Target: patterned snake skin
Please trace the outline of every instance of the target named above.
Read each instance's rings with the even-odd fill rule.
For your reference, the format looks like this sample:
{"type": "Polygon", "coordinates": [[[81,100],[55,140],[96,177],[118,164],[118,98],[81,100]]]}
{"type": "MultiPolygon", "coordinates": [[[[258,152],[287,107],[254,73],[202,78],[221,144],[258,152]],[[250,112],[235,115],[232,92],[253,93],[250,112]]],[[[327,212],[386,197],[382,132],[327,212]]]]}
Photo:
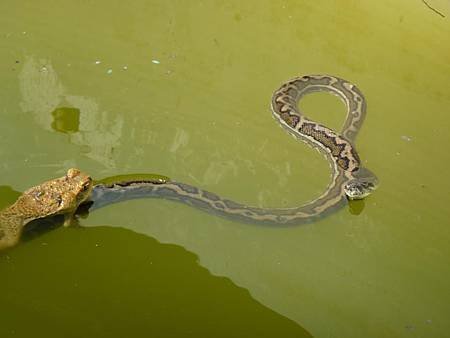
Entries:
{"type": "Polygon", "coordinates": [[[376,176],[362,165],[353,143],[366,115],[366,104],[363,95],[356,86],[342,79],[327,75],[310,75],[293,79],[284,84],[274,94],[272,100],[272,114],[285,130],[296,138],[319,150],[327,157],[332,169],[332,177],[329,185],[322,195],[305,204],[290,208],[261,208],[244,205],[221,197],[215,194],[187,184],[171,181],[151,180],[118,182],[107,184],[99,184],[94,187],[91,199],[93,203],[91,210],[113,203],[131,199],[155,197],[178,201],[193,207],[225,217],[250,223],[277,225],[292,225],[310,222],[343,206],[348,199],[361,199],[370,194],[377,186],[378,182],[376,176]],[[347,116],[340,134],[320,124],[309,119],[300,112],[297,106],[299,101],[305,94],[319,91],[326,91],[338,96],[347,106],[347,116]]]}

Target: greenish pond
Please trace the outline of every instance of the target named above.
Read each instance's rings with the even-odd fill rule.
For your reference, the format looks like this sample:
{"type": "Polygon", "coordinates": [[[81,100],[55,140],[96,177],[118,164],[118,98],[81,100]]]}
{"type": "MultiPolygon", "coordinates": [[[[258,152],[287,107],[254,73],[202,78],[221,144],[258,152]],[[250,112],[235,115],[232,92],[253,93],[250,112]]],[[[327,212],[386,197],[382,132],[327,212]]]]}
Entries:
{"type": "MultiPolygon", "coordinates": [[[[353,204],[311,225],[279,229],[249,225],[225,220],[176,203],[160,200],[135,200],[108,206],[83,217],[78,228],[57,228],[27,239],[21,245],[0,255],[0,337],[149,337],[448,337],[450,330],[450,186],[449,173],[450,73],[450,5],[448,1],[268,1],[58,1],[17,1],[0,2],[0,159],[0,195],[2,207],[16,198],[19,192],[77,166],[97,179],[136,173],[158,173],[252,205],[272,207],[296,205],[318,196],[329,182],[329,165],[319,153],[289,137],[272,119],[269,106],[272,93],[282,82],[298,75],[322,73],[337,75],[358,85],[368,101],[368,115],[356,143],[363,163],[380,177],[381,187],[365,201],[353,204]]],[[[310,117],[338,130],[346,116],[344,108],[337,98],[323,93],[308,96],[299,103],[310,117]]]]}

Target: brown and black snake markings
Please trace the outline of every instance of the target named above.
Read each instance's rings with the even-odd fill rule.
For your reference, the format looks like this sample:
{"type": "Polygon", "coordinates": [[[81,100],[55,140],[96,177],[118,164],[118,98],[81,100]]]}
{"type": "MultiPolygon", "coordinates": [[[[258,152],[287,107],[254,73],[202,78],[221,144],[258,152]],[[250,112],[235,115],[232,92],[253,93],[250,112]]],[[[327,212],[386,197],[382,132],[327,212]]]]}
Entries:
{"type": "Polygon", "coordinates": [[[353,144],[366,115],[366,102],[360,90],[354,85],[342,79],[328,75],[311,75],[296,78],[284,84],[272,96],[272,112],[274,117],[289,134],[317,149],[327,157],[332,169],[332,177],[329,185],[322,195],[302,205],[290,208],[261,208],[249,206],[223,198],[215,194],[190,185],[169,180],[122,181],[105,184],[98,184],[94,187],[91,197],[93,203],[91,210],[110,204],[130,199],[154,197],[178,201],[193,207],[225,217],[251,223],[276,225],[280,226],[307,223],[324,216],[344,205],[347,199],[362,199],[371,193],[378,186],[378,180],[372,172],[363,167],[353,144]],[[310,120],[299,111],[298,102],[304,95],[318,91],[326,91],[338,96],[347,106],[347,116],[340,134],[323,125],[310,120]]]}

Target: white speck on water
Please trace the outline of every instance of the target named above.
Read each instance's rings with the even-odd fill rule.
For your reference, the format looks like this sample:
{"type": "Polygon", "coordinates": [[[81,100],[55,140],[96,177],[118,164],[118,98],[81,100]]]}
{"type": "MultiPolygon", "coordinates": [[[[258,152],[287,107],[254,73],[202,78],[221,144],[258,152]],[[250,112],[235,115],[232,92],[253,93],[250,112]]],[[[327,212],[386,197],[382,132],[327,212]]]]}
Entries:
{"type": "Polygon", "coordinates": [[[156,64],[160,64],[160,61],[159,61],[155,59],[154,60],[153,58],[152,63],[156,64]]]}
{"type": "Polygon", "coordinates": [[[22,34],[25,35],[28,33],[25,31],[23,31],[22,34]]]}
{"type": "Polygon", "coordinates": [[[107,72],[108,75],[112,74],[113,70],[112,72],[112,69],[108,69],[107,72]]]}
{"type": "Polygon", "coordinates": [[[41,68],[41,72],[47,72],[48,70],[46,66],[42,66],[41,68]]]}
{"type": "Polygon", "coordinates": [[[127,70],[128,68],[128,66],[123,66],[123,70],[127,70]]]}
{"type": "Polygon", "coordinates": [[[96,65],[101,64],[101,61],[100,60],[96,60],[95,63],[96,65]]]}
{"type": "Polygon", "coordinates": [[[96,242],[95,247],[99,247],[99,244],[97,243],[96,242]]]}
{"type": "Polygon", "coordinates": [[[402,135],[401,138],[403,140],[408,142],[412,140],[412,137],[406,135],[402,135]]]}

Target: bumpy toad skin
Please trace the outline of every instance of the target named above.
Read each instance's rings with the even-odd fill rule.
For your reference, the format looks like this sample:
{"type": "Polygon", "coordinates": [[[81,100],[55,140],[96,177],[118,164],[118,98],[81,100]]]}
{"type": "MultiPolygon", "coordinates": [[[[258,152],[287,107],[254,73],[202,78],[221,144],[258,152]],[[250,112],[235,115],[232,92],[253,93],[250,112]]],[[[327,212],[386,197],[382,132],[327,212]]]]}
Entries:
{"type": "Polygon", "coordinates": [[[0,212],[0,250],[16,245],[20,238],[23,229],[26,224],[33,220],[59,214],[65,214],[65,226],[69,225],[74,213],[80,204],[87,200],[92,190],[93,183],[91,177],[77,169],[72,168],[68,170],[66,175],[60,178],[48,181],[29,189],[22,194],[14,204],[0,212]]]}

